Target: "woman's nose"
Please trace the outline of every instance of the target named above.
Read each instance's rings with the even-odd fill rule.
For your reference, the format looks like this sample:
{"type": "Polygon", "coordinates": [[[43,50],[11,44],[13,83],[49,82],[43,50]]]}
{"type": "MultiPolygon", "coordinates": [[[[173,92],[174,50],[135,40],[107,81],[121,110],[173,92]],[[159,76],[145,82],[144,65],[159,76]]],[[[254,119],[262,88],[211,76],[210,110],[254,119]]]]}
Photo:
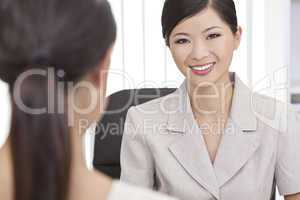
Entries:
{"type": "Polygon", "coordinates": [[[208,47],[207,47],[203,41],[197,41],[193,43],[192,52],[191,50],[190,58],[193,60],[202,60],[202,59],[207,57],[209,56],[209,52],[210,52],[208,47]]]}

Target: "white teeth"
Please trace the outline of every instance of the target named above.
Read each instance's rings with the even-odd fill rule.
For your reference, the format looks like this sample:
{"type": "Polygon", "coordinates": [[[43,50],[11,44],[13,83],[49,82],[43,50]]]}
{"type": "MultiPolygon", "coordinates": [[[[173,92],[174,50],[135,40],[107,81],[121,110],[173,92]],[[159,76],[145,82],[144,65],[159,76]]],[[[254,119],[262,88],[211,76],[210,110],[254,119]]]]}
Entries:
{"type": "Polygon", "coordinates": [[[192,68],[192,66],[190,67],[194,70],[200,70],[201,71],[206,70],[212,67],[214,64],[212,64],[214,63],[202,66],[193,66],[192,68]]]}

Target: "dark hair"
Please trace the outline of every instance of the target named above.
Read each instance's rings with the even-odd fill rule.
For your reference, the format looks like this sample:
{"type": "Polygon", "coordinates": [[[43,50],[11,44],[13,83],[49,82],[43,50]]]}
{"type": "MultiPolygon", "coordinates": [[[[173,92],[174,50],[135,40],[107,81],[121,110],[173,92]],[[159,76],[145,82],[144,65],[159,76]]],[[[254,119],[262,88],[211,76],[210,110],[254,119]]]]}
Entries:
{"type": "MultiPolygon", "coordinates": [[[[63,200],[67,198],[69,185],[69,179],[71,156],[71,149],[66,115],[58,112],[45,112],[37,114],[25,112],[14,97],[16,82],[22,73],[30,69],[40,70],[41,73],[51,69],[56,73],[62,70],[65,75],[59,77],[55,75],[49,80],[59,88],[59,82],[75,82],[79,80],[90,71],[94,69],[103,58],[114,41],[116,36],[116,27],[109,3],[105,0],[49,0],[45,1],[37,0],[0,0],[0,78],[9,84],[12,106],[12,115],[10,135],[14,175],[14,200],[63,200]]],[[[48,95],[49,75],[42,76],[37,74],[26,77],[19,92],[24,105],[33,109],[44,107],[48,107],[49,99],[48,95]]],[[[57,96],[50,97],[54,100],[55,109],[66,102],[59,102],[57,96]]],[[[63,96],[67,95],[66,90],[62,90],[63,96]]]]}
{"type": "Polygon", "coordinates": [[[181,1],[175,0],[166,0],[164,4],[161,21],[162,25],[162,32],[165,39],[167,45],[169,46],[169,37],[172,31],[177,24],[182,20],[193,16],[208,7],[211,6],[218,14],[229,26],[232,32],[236,34],[238,24],[237,20],[235,4],[233,0],[179,0],[181,1]]]}

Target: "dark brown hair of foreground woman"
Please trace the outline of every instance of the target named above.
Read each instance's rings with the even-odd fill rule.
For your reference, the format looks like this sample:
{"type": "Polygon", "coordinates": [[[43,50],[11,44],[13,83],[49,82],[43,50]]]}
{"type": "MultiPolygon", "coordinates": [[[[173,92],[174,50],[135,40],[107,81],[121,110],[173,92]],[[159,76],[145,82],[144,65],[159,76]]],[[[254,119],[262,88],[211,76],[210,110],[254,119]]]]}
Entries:
{"type": "MultiPolygon", "coordinates": [[[[14,200],[63,200],[67,198],[70,179],[71,155],[71,144],[66,114],[54,112],[36,115],[22,111],[13,97],[15,81],[21,72],[31,69],[46,69],[50,66],[54,68],[55,73],[61,70],[65,73],[63,77],[54,76],[54,82],[76,82],[89,72],[95,69],[98,63],[103,58],[114,41],[116,36],[115,22],[107,0],[0,0],[0,78],[9,84],[12,106],[12,117],[10,133],[10,143],[13,167],[14,181],[14,200]]],[[[47,76],[28,76],[22,85],[21,96],[25,105],[31,108],[39,108],[47,106],[48,102],[47,89],[47,76]]],[[[65,102],[55,102],[56,106],[65,102]]]]}

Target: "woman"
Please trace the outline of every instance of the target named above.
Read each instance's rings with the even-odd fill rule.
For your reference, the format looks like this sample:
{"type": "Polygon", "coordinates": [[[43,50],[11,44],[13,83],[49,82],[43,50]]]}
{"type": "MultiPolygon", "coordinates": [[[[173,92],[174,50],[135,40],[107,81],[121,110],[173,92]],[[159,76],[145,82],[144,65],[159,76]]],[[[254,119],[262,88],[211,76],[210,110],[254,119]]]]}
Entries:
{"type": "Polygon", "coordinates": [[[12,113],[10,135],[4,146],[0,150],[0,194],[1,200],[74,200],[85,199],[89,200],[144,199],[170,199],[164,196],[113,181],[101,173],[87,170],[81,151],[82,135],[90,124],[97,121],[104,108],[104,99],[108,67],[112,48],[116,35],[115,22],[109,5],[106,0],[49,0],[45,1],[33,0],[2,0],[0,6],[0,78],[8,83],[12,105],[12,113]]]}
{"type": "Polygon", "coordinates": [[[239,47],[242,31],[237,22],[235,6],[233,0],[165,0],[162,18],[163,35],[170,50],[177,66],[186,79],[177,91],[169,95],[132,108],[128,112],[125,132],[123,138],[121,152],[121,180],[135,184],[157,189],[181,199],[196,200],[207,200],[211,199],[234,200],[242,199],[269,200],[272,194],[273,180],[277,185],[280,193],[285,196],[285,200],[300,199],[300,168],[300,128],[296,113],[289,109],[285,110],[283,104],[270,98],[253,93],[241,81],[238,76],[228,72],[234,52],[239,47]]]}

